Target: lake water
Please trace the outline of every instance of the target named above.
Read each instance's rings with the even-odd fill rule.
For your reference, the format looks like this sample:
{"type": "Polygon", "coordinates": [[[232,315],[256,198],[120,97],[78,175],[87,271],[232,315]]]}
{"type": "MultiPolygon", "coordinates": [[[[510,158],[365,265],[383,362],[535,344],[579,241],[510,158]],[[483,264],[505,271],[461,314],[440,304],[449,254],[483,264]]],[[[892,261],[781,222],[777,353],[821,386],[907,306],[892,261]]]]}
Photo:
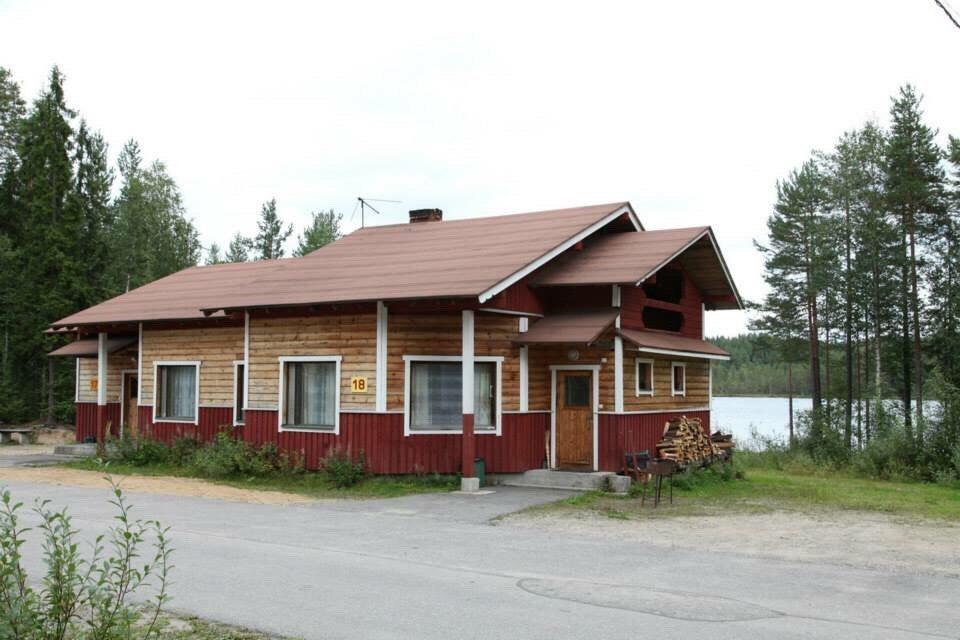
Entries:
{"type": "MultiPolygon", "coordinates": [[[[754,430],[763,436],[778,438],[786,442],[788,433],[788,399],[784,397],[714,397],[713,401],[711,425],[713,431],[720,430],[726,433],[732,433],[739,443],[748,443],[754,430]]],[[[808,398],[794,398],[794,408],[795,420],[798,412],[808,410],[812,407],[812,400],[808,398]]]]}

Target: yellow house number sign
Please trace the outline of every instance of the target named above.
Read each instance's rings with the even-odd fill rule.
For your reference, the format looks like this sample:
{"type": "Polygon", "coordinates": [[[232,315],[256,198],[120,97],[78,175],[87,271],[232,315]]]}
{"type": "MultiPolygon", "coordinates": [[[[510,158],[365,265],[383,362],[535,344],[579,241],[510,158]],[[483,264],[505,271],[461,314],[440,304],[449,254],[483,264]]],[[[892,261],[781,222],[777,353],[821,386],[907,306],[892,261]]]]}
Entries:
{"type": "Polygon", "coordinates": [[[369,388],[368,385],[368,379],[365,377],[351,377],[351,391],[354,393],[367,393],[369,388]]]}

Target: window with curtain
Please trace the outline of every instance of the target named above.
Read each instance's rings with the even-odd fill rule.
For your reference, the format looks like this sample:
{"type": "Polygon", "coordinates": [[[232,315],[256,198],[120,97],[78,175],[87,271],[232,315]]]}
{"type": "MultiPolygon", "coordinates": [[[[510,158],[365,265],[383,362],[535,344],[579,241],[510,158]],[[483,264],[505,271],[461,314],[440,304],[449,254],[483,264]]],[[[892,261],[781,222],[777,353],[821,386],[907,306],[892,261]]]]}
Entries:
{"type": "Polygon", "coordinates": [[[158,420],[196,421],[197,403],[197,366],[192,365],[157,365],[157,390],[158,406],[156,411],[158,420]]]}
{"type": "Polygon", "coordinates": [[[336,395],[338,387],[336,376],[336,364],[332,362],[286,362],[284,366],[284,380],[285,388],[283,426],[325,429],[334,429],[336,424],[336,395]]]}
{"type": "MultiPolygon", "coordinates": [[[[410,430],[439,431],[460,431],[462,427],[462,371],[460,362],[416,361],[410,363],[410,430]]],[[[498,380],[496,362],[474,362],[474,426],[476,430],[496,430],[498,380]]]]}

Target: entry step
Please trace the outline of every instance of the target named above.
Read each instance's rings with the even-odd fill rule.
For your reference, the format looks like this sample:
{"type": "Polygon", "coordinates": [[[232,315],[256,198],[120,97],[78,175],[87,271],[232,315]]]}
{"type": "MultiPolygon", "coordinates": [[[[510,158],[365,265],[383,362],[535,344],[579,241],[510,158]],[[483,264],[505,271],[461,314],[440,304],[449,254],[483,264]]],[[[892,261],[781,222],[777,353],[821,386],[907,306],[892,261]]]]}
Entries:
{"type": "Polygon", "coordinates": [[[587,491],[602,489],[608,486],[612,479],[618,477],[612,472],[581,472],[540,469],[534,469],[502,479],[502,484],[510,486],[548,488],[587,491]]]}

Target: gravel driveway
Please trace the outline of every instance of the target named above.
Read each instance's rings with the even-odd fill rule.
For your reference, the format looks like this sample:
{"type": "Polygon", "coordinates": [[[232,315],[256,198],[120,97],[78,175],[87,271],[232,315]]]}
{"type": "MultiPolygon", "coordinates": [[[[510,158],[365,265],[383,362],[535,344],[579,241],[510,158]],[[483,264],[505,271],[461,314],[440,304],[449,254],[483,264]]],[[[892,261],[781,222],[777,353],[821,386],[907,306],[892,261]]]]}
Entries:
{"type": "MultiPolygon", "coordinates": [[[[709,535],[703,545],[671,545],[668,539],[649,540],[654,533],[627,529],[564,528],[511,520],[493,525],[488,521],[496,515],[562,496],[553,492],[512,488],[484,495],[432,494],[390,500],[317,502],[306,504],[270,505],[152,494],[130,494],[139,514],[173,526],[176,568],[173,607],[177,611],[272,632],[310,638],[541,638],[696,637],[730,639],[759,638],[957,638],[960,627],[960,580],[951,576],[905,573],[808,559],[803,562],[710,549],[709,535]]],[[[102,530],[110,515],[106,490],[5,480],[0,469],[0,483],[9,484],[21,501],[43,496],[70,506],[78,525],[88,535],[102,530]]],[[[655,533],[663,538],[683,535],[676,531],[655,533]]]]}

